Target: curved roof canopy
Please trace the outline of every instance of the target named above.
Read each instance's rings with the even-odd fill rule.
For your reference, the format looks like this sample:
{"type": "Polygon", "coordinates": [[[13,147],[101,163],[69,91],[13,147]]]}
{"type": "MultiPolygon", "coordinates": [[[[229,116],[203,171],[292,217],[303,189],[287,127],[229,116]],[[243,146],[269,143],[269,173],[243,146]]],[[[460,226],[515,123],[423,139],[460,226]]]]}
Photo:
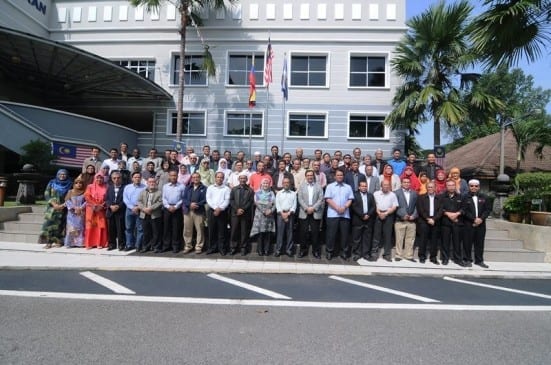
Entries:
{"type": "Polygon", "coordinates": [[[65,44],[0,26],[0,86],[0,98],[30,104],[34,104],[67,111],[119,123],[137,130],[151,130],[152,108],[165,106],[173,101],[172,96],[157,84],[133,72],[106,59],[78,48],[65,44]]]}

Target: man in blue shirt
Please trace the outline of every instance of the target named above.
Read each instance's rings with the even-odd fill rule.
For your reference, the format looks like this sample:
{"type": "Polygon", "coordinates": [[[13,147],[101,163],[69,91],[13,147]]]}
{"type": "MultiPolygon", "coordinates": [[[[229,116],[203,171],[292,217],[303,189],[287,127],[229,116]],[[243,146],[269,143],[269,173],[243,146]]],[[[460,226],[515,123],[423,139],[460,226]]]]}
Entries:
{"type": "Polygon", "coordinates": [[[393,152],[393,158],[387,161],[387,163],[393,167],[393,170],[396,175],[400,176],[405,168],[406,167],[406,163],[401,157],[401,151],[398,149],[394,149],[393,152]]]}
{"type": "Polygon", "coordinates": [[[126,207],[125,222],[126,247],[124,251],[129,251],[135,249],[141,249],[143,234],[143,230],[139,215],[140,211],[138,205],[138,198],[141,192],[146,188],[141,182],[141,172],[134,172],[132,175],[132,183],[125,186],[123,194],[123,200],[126,207]]]}
{"type": "Polygon", "coordinates": [[[326,256],[327,260],[331,260],[334,254],[334,245],[337,237],[341,237],[341,244],[342,252],[340,257],[346,261],[350,256],[350,246],[348,240],[348,235],[350,224],[350,217],[349,208],[353,201],[354,197],[352,189],[349,185],[344,183],[344,172],[338,169],[335,173],[335,182],[328,185],[325,194],[325,200],[328,207],[327,212],[326,247],[326,256]]]}

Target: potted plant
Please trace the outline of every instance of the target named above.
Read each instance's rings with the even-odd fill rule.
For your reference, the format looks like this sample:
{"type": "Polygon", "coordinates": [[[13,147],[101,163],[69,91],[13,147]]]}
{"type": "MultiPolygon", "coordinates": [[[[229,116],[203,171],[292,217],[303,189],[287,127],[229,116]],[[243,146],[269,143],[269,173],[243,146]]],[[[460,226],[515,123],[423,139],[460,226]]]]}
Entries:
{"type": "Polygon", "coordinates": [[[514,195],[508,197],[503,204],[503,209],[505,212],[509,221],[517,223],[521,223],[526,213],[525,202],[525,197],[522,195],[514,195]]]}
{"type": "Polygon", "coordinates": [[[516,176],[515,183],[517,187],[517,191],[521,191],[526,195],[527,199],[531,206],[530,215],[533,224],[540,225],[551,226],[551,173],[541,172],[534,173],[523,173],[516,176]]]}

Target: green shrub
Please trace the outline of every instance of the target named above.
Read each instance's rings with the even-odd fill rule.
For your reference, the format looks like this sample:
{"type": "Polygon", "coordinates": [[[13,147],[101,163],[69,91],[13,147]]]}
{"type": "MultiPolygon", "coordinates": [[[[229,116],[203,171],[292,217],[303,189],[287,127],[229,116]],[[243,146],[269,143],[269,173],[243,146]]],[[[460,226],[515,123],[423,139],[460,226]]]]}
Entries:
{"type": "Polygon", "coordinates": [[[528,201],[535,199],[542,199],[541,209],[546,210],[551,209],[551,172],[536,172],[534,173],[524,173],[518,174],[515,178],[515,185],[517,190],[520,194],[524,194],[528,201]]]}

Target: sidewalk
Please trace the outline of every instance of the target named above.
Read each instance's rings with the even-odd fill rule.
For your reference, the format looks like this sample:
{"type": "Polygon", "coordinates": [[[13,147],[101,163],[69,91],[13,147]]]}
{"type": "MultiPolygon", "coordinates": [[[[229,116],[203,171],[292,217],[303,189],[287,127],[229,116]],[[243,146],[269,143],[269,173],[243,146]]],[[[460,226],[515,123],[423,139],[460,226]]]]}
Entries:
{"type": "Polygon", "coordinates": [[[331,261],[310,259],[264,257],[257,257],[255,253],[250,254],[244,258],[240,256],[210,256],[200,255],[195,258],[178,254],[167,253],[160,255],[137,255],[133,251],[127,252],[111,251],[95,249],[89,250],[78,248],[54,248],[47,250],[37,244],[0,242],[0,269],[65,270],[99,270],[144,271],[194,272],[241,273],[281,273],[343,275],[376,275],[476,277],[495,278],[541,278],[551,279],[551,264],[538,263],[487,262],[489,269],[483,269],[475,265],[471,268],[463,268],[451,263],[446,266],[433,264],[428,262],[424,264],[405,261],[395,262],[387,262],[381,259],[376,262],[369,262],[362,259],[357,262],[335,259],[331,261]]]}

